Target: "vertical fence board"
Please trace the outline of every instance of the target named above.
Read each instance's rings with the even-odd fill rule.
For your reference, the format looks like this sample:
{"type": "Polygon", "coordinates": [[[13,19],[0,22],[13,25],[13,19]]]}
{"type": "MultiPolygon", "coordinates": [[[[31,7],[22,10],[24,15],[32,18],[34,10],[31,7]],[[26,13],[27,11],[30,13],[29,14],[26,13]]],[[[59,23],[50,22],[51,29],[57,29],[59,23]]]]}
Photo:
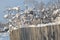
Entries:
{"type": "Polygon", "coordinates": [[[20,29],[16,30],[10,31],[10,40],[20,40],[20,38],[19,33],[20,35],[19,30],[20,29]]]}
{"type": "Polygon", "coordinates": [[[10,31],[10,40],[60,40],[60,25],[55,25],[53,26],[40,27],[32,27],[22,28],[15,30],[10,31]]]}

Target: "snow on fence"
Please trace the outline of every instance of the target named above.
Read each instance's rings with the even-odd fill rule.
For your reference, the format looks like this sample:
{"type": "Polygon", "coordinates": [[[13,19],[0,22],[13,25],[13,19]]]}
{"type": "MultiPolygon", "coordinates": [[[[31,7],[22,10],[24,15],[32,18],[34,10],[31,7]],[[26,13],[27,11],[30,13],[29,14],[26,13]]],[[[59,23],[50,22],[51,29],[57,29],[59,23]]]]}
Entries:
{"type": "Polygon", "coordinates": [[[21,27],[15,30],[10,31],[10,40],[60,40],[60,30],[59,32],[60,28],[60,22],[55,22],[57,23],[52,23],[44,24],[40,24],[36,26],[37,25],[31,25],[23,27],[21,27]]]}
{"type": "MultiPolygon", "coordinates": [[[[60,22],[54,22],[52,23],[48,23],[44,24],[32,25],[24,25],[19,27],[19,28],[23,28],[34,27],[44,27],[49,26],[60,25],[60,22]]],[[[19,29],[15,27],[16,28],[13,27],[13,30],[19,29]]]]}

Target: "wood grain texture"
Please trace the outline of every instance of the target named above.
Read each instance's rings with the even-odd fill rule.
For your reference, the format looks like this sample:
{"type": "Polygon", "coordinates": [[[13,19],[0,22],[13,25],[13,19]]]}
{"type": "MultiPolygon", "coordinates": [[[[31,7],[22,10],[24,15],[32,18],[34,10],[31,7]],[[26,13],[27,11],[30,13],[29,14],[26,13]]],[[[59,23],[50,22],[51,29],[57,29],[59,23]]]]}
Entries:
{"type": "Polygon", "coordinates": [[[51,26],[41,27],[32,27],[28,28],[30,27],[26,28],[20,28],[16,30],[10,31],[10,40],[60,40],[60,25],[53,25],[55,26],[51,26]]]}

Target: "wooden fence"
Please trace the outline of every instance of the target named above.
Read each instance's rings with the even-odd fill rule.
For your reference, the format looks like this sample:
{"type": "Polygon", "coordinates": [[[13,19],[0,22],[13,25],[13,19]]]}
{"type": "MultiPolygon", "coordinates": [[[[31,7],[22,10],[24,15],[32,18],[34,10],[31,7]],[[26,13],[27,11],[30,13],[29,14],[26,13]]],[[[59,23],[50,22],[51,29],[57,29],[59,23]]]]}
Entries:
{"type": "Polygon", "coordinates": [[[10,31],[10,40],[60,40],[60,25],[53,25],[51,26],[39,27],[32,27],[20,28],[16,30],[10,31]]]}

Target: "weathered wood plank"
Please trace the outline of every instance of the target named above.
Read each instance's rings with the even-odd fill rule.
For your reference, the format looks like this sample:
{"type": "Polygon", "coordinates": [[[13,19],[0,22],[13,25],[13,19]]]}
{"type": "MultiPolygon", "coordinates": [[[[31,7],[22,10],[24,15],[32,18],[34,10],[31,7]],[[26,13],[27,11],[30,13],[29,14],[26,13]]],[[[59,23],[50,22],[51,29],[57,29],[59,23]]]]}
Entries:
{"type": "Polygon", "coordinates": [[[40,27],[32,27],[28,28],[30,27],[26,28],[21,28],[16,30],[10,31],[10,40],[60,40],[60,25],[54,25],[56,26],[52,26],[40,27]]]}
{"type": "Polygon", "coordinates": [[[20,40],[20,38],[19,33],[20,35],[19,30],[20,29],[16,30],[10,31],[10,40],[20,40]]]}

